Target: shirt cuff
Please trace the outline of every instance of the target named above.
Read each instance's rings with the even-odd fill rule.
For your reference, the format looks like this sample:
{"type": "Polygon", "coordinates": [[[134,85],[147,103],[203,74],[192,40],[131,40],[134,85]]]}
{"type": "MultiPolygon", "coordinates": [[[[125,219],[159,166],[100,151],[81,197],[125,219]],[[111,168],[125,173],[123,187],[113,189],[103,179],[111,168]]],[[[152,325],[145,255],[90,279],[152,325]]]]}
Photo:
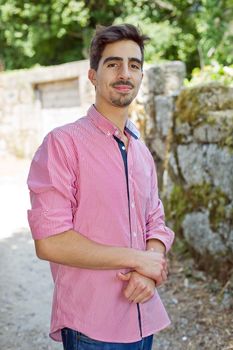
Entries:
{"type": "Polygon", "coordinates": [[[28,220],[32,235],[34,240],[46,238],[63,232],[68,230],[73,229],[72,214],[69,207],[67,210],[61,209],[55,209],[45,210],[38,208],[34,209],[28,210],[28,220]]]}

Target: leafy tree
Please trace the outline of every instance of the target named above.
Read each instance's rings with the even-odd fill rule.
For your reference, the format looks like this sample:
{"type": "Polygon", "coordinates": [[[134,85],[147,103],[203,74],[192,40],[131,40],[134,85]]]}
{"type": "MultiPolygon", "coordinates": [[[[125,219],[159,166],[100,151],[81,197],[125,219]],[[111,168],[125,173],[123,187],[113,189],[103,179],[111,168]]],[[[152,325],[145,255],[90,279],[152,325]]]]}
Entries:
{"type": "Polygon", "coordinates": [[[202,67],[214,60],[218,61],[222,64],[229,65],[233,63],[232,47],[233,37],[233,0],[175,0],[171,1],[161,0],[156,0],[152,2],[149,0],[142,0],[138,1],[129,1],[126,6],[127,10],[120,18],[116,19],[118,23],[126,21],[130,23],[139,23],[142,28],[151,38],[151,42],[148,46],[145,56],[147,60],[151,61],[163,59],[172,60],[181,60],[186,63],[188,72],[191,73],[192,69],[198,66],[202,67]]]}
{"type": "Polygon", "coordinates": [[[1,6],[1,15],[0,30],[2,33],[1,43],[5,64],[8,69],[25,67],[29,67],[37,63],[44,65],[49,65],[69,61],[75,58],[79,60],[82,56],[81,52],[82,48],[82,28],[87,25],[88,15],[83,2],[69,1],[48,1],[42,0],[37,2],[33,1],[27,1],[13,0],[5,2],[1,6]]]}
{"type": "Polygon", "coordinates": [[[229,65],[233,63],[233,52],[232,48],[233,40],[233,0],[203,0],[201,9],[196,20],[197,28],[200,37],[199,46],[200,53],[203,61],[201,62],[203,66],[210,63],[214,60],[226,65],[229,65]]]}
{"type": "Polygon", "coordinates": [[[81,59],[88,56],[88,48],[92,35],[97,24],[108,25],[115,23],[129,22],[140,26],[151,38],[151,42],[147,45],[145,57],[147,61],[162,60],[184,60],[190,73],[194,67],[208,65],[214,60],[224,65],[233,63],[232,54],[233,0],[147,0],[91,0],[0,0],[0,58],[4,63],[6,69],[25,68],[36,64],[51,65],[81,59]]]}
{"type": "Polygon", "coordinates": [[[7,69],[29,67],[38,63],[42,65],[49,65],[61,63],[84,58],[87,54],[87,48],[91,36],[96,24],[101,22],[107,25],[112,23],[115,17],[120,13],[117,6],[118,1],[103,2],[99,0],[94,1],[90,0],[83,1],[67,0],[43,0],[37,1],[29,0],[25,1],[19,0],[0,0],[0,53],[7,69]]]}

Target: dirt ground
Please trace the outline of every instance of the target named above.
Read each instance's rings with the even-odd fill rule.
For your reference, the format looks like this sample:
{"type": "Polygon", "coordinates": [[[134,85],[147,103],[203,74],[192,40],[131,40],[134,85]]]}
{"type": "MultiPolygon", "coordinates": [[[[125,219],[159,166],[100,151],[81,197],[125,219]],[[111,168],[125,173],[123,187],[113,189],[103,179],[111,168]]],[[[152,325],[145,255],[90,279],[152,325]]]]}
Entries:
{"type": "MultiPolygon", "coordinates": [[[[0,250],[0,350],[62,350],[61,344],[51,341],[48,336],[50,317],[50,310],[53,287],[48,264],[37,259],[34,252],[34,247],[27,224],[26,215],[26,210],[29,205],[28,194],[25,183],[29,165],[28,161],[11,158],[2,158],[0,172],[0,207],[1,217],[0,250]]],[[[224,286],[196,268],[192,259],[186,255],[172,253],[170,257],[170,276],[168,282],[159,290],[172,321],[172,325],[154,337],[154,350],[228,350],[233,349],[233,320],[232,295],[230,291],[230,281],[224,286]]]]}

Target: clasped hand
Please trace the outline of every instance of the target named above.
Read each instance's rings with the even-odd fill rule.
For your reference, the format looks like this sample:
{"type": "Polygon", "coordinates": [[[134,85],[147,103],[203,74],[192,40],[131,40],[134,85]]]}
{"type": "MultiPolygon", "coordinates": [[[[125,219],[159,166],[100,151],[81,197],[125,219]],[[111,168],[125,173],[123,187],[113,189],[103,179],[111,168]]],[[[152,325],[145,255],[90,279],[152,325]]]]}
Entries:
{"type": "Polygon", "coordinates": [[[151,254],[157,254],[157,260],[156,273],[154,270],[153,274],[156,278],[156,280],[142,274],[141,270],[137,271],[132,271],[125,274],[119,272],[117,275],[119,279],[128,283],[126,287],[123,292],[125,296],[129,302],[140,303],[144,303],[152,298],[155,292],[155,288],[159,286],[164,283],[167,279],[168,272],[167,261],[163,254],[159,253],[148,253],[151,254]]]}

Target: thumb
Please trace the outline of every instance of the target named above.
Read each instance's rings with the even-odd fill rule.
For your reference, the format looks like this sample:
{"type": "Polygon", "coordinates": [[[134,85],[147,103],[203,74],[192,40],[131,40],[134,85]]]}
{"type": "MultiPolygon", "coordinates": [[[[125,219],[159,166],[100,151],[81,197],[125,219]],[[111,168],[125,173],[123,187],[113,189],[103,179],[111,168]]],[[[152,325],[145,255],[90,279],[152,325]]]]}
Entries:
{"type": "Polygon", "coordinates": [[[131,273],[132,272],[129,272],[125,274],[124,274],[120,272],[117,274],[117,277],[123,281],[128,281],[130,279],[131,273]]]}

